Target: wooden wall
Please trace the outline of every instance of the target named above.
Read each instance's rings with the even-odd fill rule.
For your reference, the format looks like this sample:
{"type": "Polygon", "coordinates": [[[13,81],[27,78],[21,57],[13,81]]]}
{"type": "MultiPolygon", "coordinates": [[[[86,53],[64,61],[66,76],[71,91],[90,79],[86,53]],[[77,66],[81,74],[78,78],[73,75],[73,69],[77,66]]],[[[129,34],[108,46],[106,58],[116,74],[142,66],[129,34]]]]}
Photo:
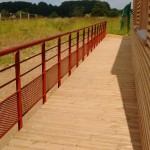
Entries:
{"type": "Polygon", "coordinates": [[[147,21],[148,19],[147,24],[147,43],[149,46],[150,48],[150,0],[149,0],[148,9],[148,17],[147,21]]]}
{"type": "Polygon", "coordinates": [[[150,9],[149,4],[150,4],[150,0],[133,0],[133,25],[137,27],[135,28],[142,29],[147,29],[148,15],[150,13],[150,9]]]}
{"type": "Polygon", "coordinates": [[[139,39],[139,38],[136,33],[136,31],[133,31],[132,34],[132,55],[133,67],[135,79],[136,88],[136,92],[138,104],[140,128],[141,132],[141,136],[142,140],[143,150],[150,150],[150,49],[149,47],[144,45],[139,39]]]}

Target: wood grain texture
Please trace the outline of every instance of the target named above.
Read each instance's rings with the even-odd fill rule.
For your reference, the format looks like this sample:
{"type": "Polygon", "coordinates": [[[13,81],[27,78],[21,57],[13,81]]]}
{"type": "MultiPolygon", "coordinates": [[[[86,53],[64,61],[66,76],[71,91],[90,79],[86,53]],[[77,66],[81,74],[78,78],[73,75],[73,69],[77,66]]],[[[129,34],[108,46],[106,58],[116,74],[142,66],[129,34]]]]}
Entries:
{"type": "Polygon", "coordinates": [[[148,19],[147,24],[147,43],[150,48],[150,1],[148,1],[148,12],[147,21],[148,19]]]}
{"type": "Polygon", "coordinates": [[[135,89],[132,66],[131,57],[130,40],[126,39],[118,38],[108,36],[105,39],[75,71],[51,97],[29,120],[23,128],[9,143],[3,150],[76,150],[142,150],[141,146],[139,130],[139,124],[137,110],[137,105],[135,89]]]}
{"type": "Polygon", "coordinates": [[[149,47],[142,44],[139,39],[135,31],[132,34],[132,52],[133,66],[135,77],[136,88],[137,98],[139,113],[140,122],[141,134],[143,149],[144,150],[150,150],[150,83],[149,85],[150,77],[150,51],[149,47]]]}

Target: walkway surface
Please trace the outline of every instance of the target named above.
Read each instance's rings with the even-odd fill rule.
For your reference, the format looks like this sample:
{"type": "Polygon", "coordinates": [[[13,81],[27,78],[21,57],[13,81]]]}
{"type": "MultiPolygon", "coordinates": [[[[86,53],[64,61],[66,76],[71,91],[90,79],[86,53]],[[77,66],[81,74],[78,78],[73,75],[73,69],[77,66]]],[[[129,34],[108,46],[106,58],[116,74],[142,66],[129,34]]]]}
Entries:
{"type": "Polygon", "coordinates": [[[134,81],[133,77],[131,56],[130,43],[129,39],[122,39],[118,37],[107,36],[101,44],[97,46],[95,50],[90,55],[74,72],[71,77],[67,79],[64,83],[41,108],[31,117],[24,127],[10,142],[8,146],[2,150],[141,150],[140,138],[139,131],[136,98],[134,81]]]}

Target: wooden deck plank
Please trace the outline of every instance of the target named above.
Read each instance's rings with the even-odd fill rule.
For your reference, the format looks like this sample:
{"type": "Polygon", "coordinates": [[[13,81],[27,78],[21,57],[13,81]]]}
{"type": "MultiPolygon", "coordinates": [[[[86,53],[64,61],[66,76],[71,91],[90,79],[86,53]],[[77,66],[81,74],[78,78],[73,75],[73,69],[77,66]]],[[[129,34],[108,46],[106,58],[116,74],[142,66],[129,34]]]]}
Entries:
{"type": "Polygon", "coordinates": [[[113,37],[108,36],[94,51],[74,72],[70,78],[66,80],[63,84],[48,100],[46,104],[42,106],[40,110],[35,113],[29,120],[23,128],[10,142],[3,150],[51,150],[49,149],[58,150],[130,150],[142,150],[139,130],[136,97],[131,58],[130,40],[113,37]]]}

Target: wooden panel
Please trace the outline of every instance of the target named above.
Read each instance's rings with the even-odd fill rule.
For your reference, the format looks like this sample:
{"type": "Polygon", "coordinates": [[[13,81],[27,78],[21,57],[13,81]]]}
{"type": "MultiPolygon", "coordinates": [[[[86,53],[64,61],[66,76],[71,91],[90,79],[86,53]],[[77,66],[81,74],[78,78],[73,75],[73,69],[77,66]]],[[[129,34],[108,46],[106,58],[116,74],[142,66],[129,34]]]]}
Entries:
{"type": "Polygon", "coordinates": [[[137,0],[136,7],[136,25],[139,29],[140,27],[140,17],[141,13],[140,15],[141,11],[140,13],[141,5],[141,0],[137,0]]]}
{"type": "Polygon", "coordinates": [[[133,14],[132,12],[133,16],[133,25],[136,25],[136,10],[137,12],[136,6],[137,0],[133,0],[133,14]]]}
{"type": "Polygon", "coordinates": [[[142,140],[143,150],[150,150],[150,82],[150,49],[147,47],[141,44],[136,33],[134,32],[133,31],[132,40],[132,53],[133,67],[135,78],[136,88],[136,92],[138,103],[139,116],[140,120],[140,125],[142,140]]]}
{"type": "Polygon", "coordinates": [[[150,3],[149,1],[148,12],[148,17],[147,30],[147,35],[148,33],[147,38],[147,43],[150,48],[150,3]]]}

